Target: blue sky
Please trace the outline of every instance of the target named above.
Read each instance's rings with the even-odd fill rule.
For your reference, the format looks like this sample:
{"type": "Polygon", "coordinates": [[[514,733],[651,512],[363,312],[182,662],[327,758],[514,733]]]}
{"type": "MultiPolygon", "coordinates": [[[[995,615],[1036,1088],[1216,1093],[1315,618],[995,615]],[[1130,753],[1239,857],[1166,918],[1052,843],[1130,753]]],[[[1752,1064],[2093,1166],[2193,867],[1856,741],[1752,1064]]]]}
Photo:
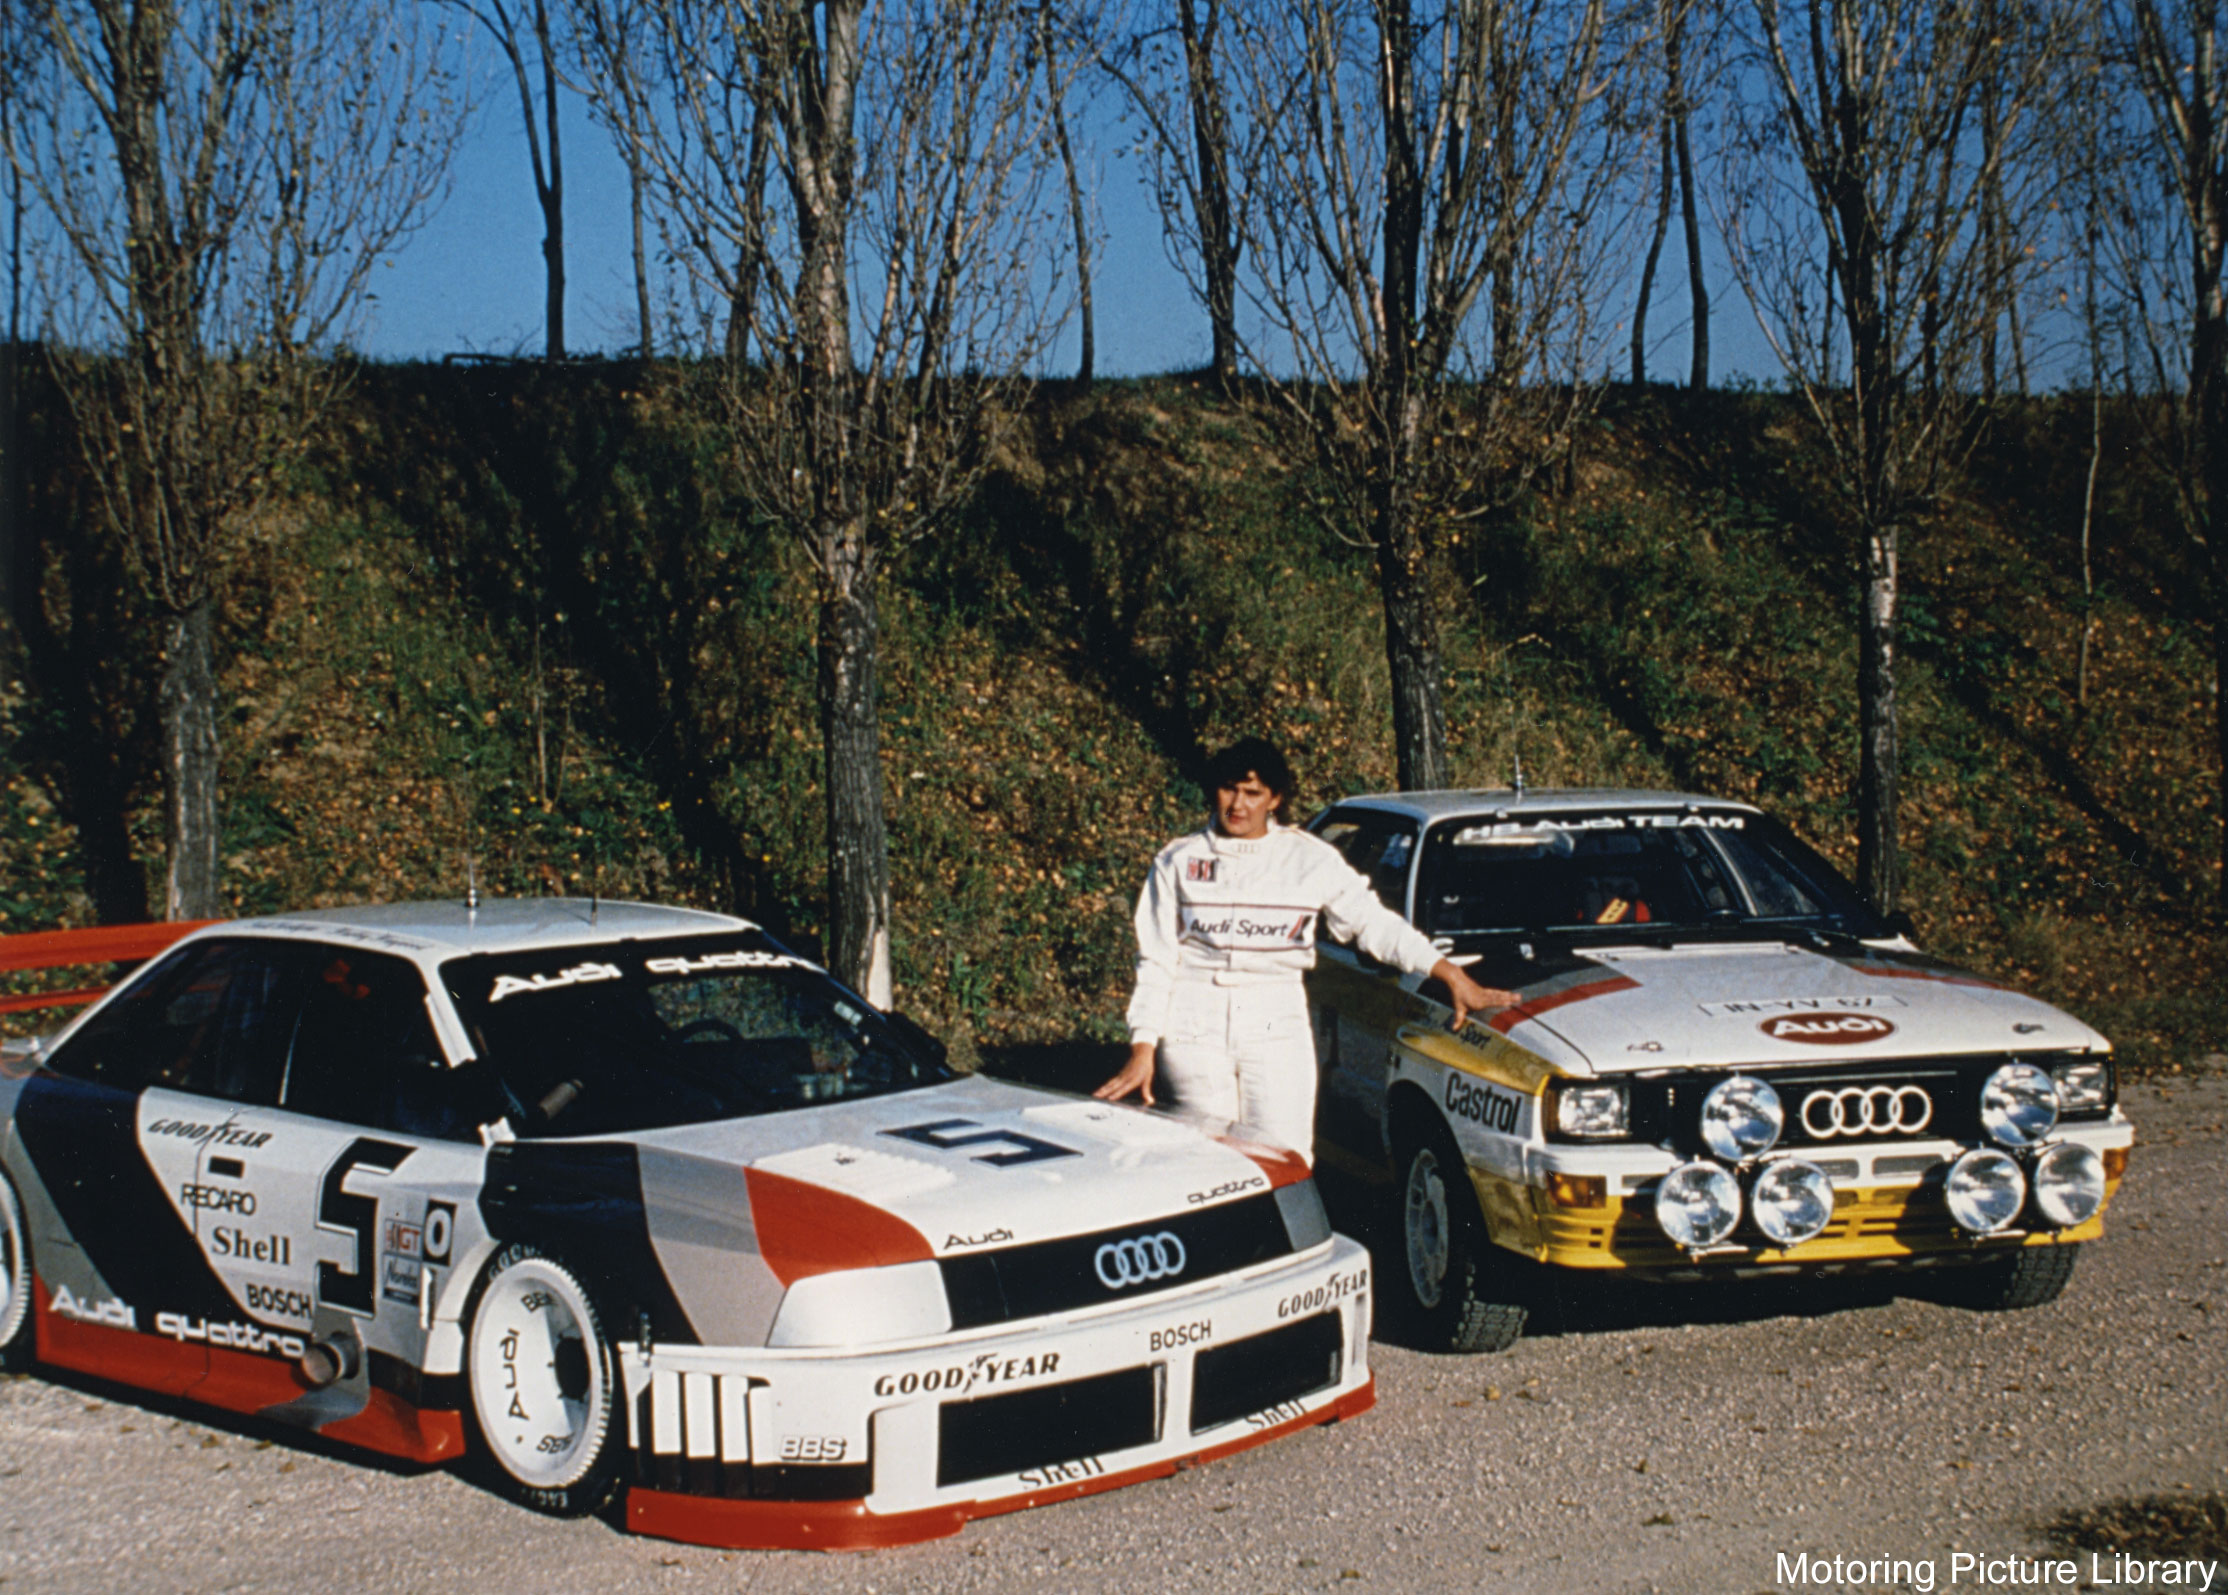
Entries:
{"type": "MultiPolygon", "coordinates": [[[[453,352],[532,356],[542,349],[541,223],[515,97],[483,83],[482,108],[460,153],[451,193],[438,212],[372,279],[377,298],[365,323],[359,347],[377,359],[435,359],[453,352]]],[[[1091,113],[1098,126],[1078,141],[1098,167],[1096,184],[1101,236],[1096,289],[1098,372],[1112,377],[1203,367],[1210,357],[1206,316],[1167,257],[1159,217],[1135,160],[1116,151],[1123,141],[1110,94],[1091,113]]],[[[568,346],[576,354],[620,349],[635,342],[634,305],[625,168],[578,98],[567,95],[563,128],[566,192],[568,346]]],[[[1712,271],[1714,377],[1740,370],[1761,378],[1777,374],[1756,338],[1752,320],[1721,266],[1712,271]]],[[[1658,275],[1651,374],[1661,380],[1683,380],[1687,362],[1685,275],[1675,228],[1658,275]]],[[[1077,334],[1071,322],[1045,369],[1055,375],[1073,371],[1077,334]]],[[[1612,367],[1621,376],[1625,365],[1620,332],[1612,367]]]]}

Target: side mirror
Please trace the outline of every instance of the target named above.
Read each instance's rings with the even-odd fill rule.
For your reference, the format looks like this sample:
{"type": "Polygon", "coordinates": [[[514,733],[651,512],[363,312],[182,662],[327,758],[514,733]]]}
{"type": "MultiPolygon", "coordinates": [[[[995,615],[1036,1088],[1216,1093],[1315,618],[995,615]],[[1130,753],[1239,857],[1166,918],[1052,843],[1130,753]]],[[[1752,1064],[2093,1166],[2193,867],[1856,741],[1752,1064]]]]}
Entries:
{"type": "Polygon", "coordinates": [[[1917,926],[1911,914],[1905,910],[1899,909],[1884,916],[1884,924],[1891,935],[1898,936],[1916,942],[1918,938],[1917,926]]]}

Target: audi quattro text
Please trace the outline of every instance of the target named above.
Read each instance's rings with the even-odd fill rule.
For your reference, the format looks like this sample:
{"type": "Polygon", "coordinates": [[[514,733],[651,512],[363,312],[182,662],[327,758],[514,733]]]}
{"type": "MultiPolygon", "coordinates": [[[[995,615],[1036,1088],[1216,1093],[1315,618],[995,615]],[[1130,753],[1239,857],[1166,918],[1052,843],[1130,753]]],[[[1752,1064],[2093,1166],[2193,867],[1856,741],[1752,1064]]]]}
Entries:
{"type": "Polygon", "coordinates": [[[2033,1306],[2057,1296],[2123,1174],[2134,1132],[2118,1110],[2110,1044],[2054,1007],[1920,954],[1813,851],[1754,807],[1684,794],[1568,790],[1416,793],[1348,799],[1311,825],[1474,978],[1522,998],[1449,1033],[1443,990],[1328,946],[1307,979],[1322,1072],[1317,1151],[1328,1163],[1394,1181],[1403,1256],[1393,1274],[1428,1334],[1458,1349],[1499,1349],[1521,1332],[1533,1264],[1680,1280],[1733,1273],[1962,1265],[1941,1287],[1976,1307],[2033,1306]]]}
{"type": "Polygon", "coordinates": [[[554,1513],[592,1512],[624,1492],[627,1522],[652,1534],[726,1546],[862,1546],[954,1533],[968,1519],[1156,1476],[1370,1406],[1368,1254],[1330,1229],[1302,1159],[1162,1115],[952,1073],[935,1043],[740,919],[650,906],[554,901],[386,906],[229,922],[180,940],[0,1083],[0,1349],[421,1461],[463,1457],[515,1500],[554,1513]]]}

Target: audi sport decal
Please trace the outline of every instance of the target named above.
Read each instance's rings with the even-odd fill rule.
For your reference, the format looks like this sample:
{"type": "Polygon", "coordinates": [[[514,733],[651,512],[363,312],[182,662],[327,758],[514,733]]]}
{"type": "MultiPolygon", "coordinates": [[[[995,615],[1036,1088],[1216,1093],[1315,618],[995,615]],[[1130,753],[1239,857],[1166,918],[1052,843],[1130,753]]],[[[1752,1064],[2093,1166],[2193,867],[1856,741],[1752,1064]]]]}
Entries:
{"type": "Polygon", "coordinates": [[[411,1257],[395,1253],[386,1253],[382,1260],[381,1294],[387,1300],[404,1304],[413,1304],[418,1301],[422,1287],[421,1265],[411,1257]]]}
{"type": "Polygon", "coordinates": [[[1824,1011],[1799,1015],[1784,1015],[1765,1020],[1757,1028],[1770,1039],[1822,1046],[1847,1046],[1882,1040],[1895,1033],[1896,1025],[1878,1015],[1849,1012],[1824,1011]]]}
{"type": "Polygon", "coordinates": [[[1172,1280],[1182,1274],[1189,1258],[1180,1239],[1168,1230],[1102,1244],[1094,1255],[1094,1269],[1100,1281],[1112,1292],[1156,1280],[1172,1280]]]}
{"type": "Polygon", "coordinates": [[[609,963],[584,962],[554,973],[523,976],[504,974],[497,977],[486,1000],[491,1006],[519,993],[533,993],[585,984],[623,979],[621,969],[609,963]]]}
{"type": "Polygon", "coordinates": [[[1933,1100],[1922,1087],[1906,1084],[1898,1086],[1878,1085],[1816,1090],[1806,1095],[1798,1111],[1798,1119],[1813,1138],[1821,1140],[1868,1135],[1916,1135],[1933,1121],[1933,1100]]]}

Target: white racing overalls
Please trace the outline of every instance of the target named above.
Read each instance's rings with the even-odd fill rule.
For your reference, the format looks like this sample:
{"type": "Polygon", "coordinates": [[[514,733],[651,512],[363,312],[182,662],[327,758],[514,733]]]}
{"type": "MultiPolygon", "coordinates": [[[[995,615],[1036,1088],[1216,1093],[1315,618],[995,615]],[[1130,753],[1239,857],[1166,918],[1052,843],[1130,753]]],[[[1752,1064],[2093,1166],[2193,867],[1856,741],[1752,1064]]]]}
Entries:
{"type": "Polygon", "coordinates": [[[1127,1014],[1132,1043],[1157,1043],[1158,1075],[1173,1097],[1188,1110],[1244,1122],[1272,1142],[1312,1156],[1317,1069],[1301,976],[1313,963],[1317,924],[1381,961],[1422,974],[1442,955],[1401,916],[1378,902],[1367,881],[1327,844],[1301,829],[1272,825],[1266,837],[1234,839],[1209,829],[1174,840],[1156,857],[1137,906],[1137,984],[1127,1014]]]}

